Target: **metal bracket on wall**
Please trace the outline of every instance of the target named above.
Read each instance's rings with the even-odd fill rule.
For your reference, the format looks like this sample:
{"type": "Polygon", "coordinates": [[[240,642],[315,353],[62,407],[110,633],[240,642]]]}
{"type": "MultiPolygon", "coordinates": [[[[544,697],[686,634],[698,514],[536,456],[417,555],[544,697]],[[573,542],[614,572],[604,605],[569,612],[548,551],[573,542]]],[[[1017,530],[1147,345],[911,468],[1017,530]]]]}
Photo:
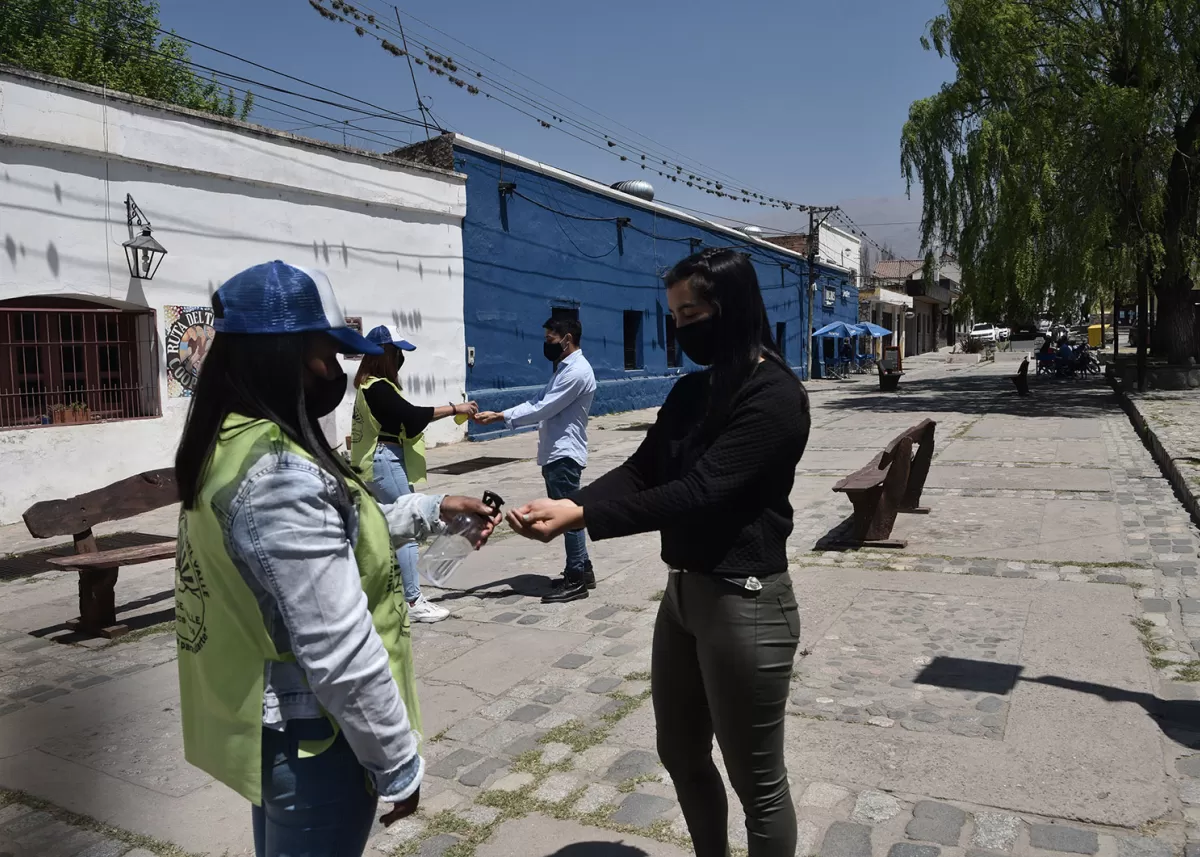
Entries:
{"type": "Polygon", "coordinates": [[[623,232],[623,228],[631,226],[631,218],[627,217],[616,217],[618,255],[624,255],[623,232]]]}
{"type": "Polygon", "coordinates": [[[499,181],[498,187],[500,210],[500,217],[502,229],[507,233],[509,230],[508,205],[509,197],[515,192],[516,186],[515,182],[509,182],[499,181]]]}

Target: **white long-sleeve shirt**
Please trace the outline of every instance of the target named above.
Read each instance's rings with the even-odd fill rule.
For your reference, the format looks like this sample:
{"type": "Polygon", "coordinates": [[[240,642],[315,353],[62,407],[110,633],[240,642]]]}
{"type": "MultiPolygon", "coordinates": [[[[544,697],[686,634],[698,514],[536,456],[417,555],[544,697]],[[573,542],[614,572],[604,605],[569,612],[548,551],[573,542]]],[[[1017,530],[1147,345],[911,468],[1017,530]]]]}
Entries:
{"type": "Polygon", "coordinates": [[[571,458],[584,468],[587,464],[587,426],[589,413],[596,391],[596,382],[593,370],[580,349],[564,358],[558,365],[551,379],[537,399],[518,405],[503,412],[506,428],[511,429],[539,424],[538,464],[543,467],[558,459],[571,458]]]}

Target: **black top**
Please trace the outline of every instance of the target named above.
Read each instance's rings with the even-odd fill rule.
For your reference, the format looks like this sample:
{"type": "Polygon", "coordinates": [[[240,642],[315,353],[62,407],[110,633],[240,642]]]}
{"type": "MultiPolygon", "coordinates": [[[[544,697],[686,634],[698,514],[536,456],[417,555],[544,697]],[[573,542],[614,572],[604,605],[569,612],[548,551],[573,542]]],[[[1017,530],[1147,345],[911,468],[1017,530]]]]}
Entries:
{"type": "Polygon", "coordinates": [[[584,509],[588,534],[595,540],[660,530],[663,561],[671,567],[738,578],[779,573],[787,570],[786,540],[793,528],[793,511],[789,499],[796,467],[806,446],[810,428],[809,402],[803,386],[793,375],[770,359],[760,364],[736,396],[727,422],[707,448],[699,437],[700,424],[708,410],[709,371],[686,375],[676,383],[641,446],[625,463],[571,496],[584,509]]]}
{"type": "Polygon", "coordinates": [[[433,419],[434,411],[433,407],[424,407],[414,406],[401,396],[391,384],[380,382],[373,384],[365,390],[364,395],[367,404],[375,418],[380,424],[381,439],[395,441],[403,434],[412,439],[422,433],[433,419]]]}

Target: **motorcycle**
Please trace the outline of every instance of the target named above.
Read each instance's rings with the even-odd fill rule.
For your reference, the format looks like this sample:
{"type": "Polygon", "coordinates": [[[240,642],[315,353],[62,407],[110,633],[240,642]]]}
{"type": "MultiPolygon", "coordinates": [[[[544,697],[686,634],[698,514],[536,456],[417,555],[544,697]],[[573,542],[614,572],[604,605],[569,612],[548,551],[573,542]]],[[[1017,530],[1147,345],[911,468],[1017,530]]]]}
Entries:
{"type": "Polygon", "coordinates": [[[1101,375],[1101,366],[1095,353],[1088,345],[1081,345],[1078,350],[1075,363],[1075,371],[1082,374],[1095,375],[1101,375]]]}

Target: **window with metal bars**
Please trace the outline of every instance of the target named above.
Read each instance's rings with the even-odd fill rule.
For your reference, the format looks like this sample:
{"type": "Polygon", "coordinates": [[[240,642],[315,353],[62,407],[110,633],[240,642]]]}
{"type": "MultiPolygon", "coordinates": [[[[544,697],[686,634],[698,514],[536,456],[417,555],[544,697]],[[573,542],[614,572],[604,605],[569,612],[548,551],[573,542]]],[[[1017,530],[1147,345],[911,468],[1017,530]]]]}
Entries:
{"type": "Polygon", "coordinates": [[[682,366],[682,355],[677,342],[676,333],[676,328],[674,317],[668,314],[665,318],[665,333],[667,364],[668,368],[677,368],[682,366]]]}
{"type": "Polygon", "coordinates": [[[153,311],[105,307],[78,300],[45,297],[0,302],[0,429],[135,419],[161,416],[158,376],[158,352],[153,311]]]}
{"type": "Polygon", "coordinates": [[[628,310],[623,312],[623,327],[624,369],[629,370],[635,370],[643,368],[642,353],[642,312],[637,310],[628,310]]]}

